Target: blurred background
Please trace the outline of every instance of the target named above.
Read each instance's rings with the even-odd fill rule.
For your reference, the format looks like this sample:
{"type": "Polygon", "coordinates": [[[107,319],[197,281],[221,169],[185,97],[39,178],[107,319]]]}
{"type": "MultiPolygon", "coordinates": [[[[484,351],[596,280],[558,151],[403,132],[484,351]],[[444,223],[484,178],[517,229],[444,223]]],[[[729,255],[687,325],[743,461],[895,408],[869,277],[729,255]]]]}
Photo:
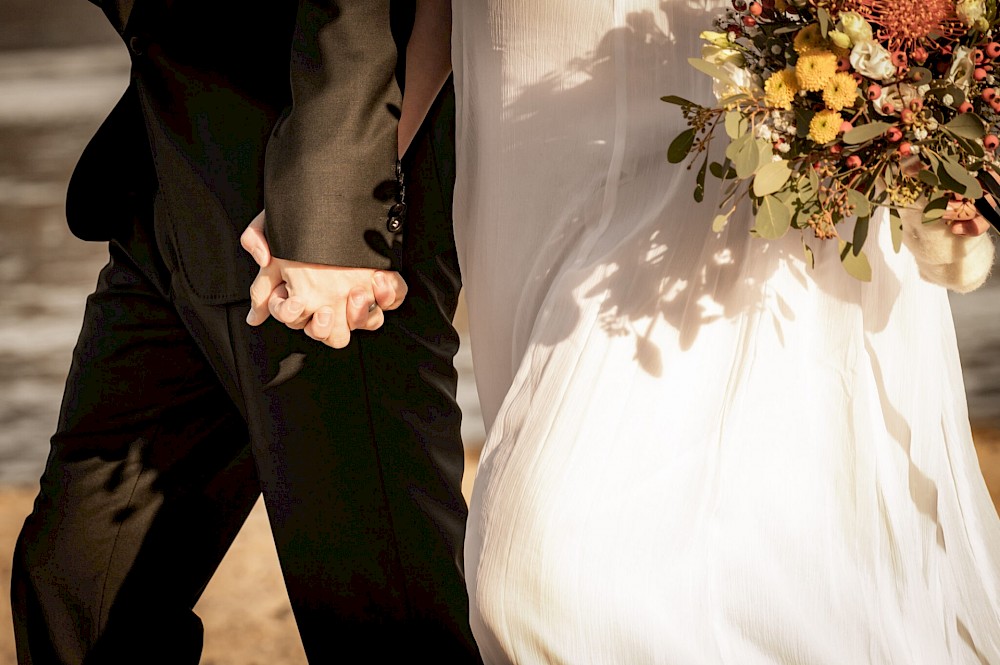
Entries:
{"type": "MultiPolygon", "coordinates": [[[[79,241],[67,231],[63,209],[65,187],[78,155],[127,84],[129,63],[126,52],[98,9],[85,0],[0,0],[0,351],[0,597],[0,665],[14,664],[8,602],[10,553],[23,518],[28,513],[58,411],[63,385],[85,302],[107,257],[106,245],[79,241]]],[[[265,517],[259,504],[197,609],[207,628],[203,662],[207,665],[288,665],[305,663],[281,581],[265,517]]],[[[995,500],[1000,496],[1000,295],[1000,278],[994,277],[981,291],[952,298],[973,423],[982,465],[995,500]]],[[[467,340],[458,359],[469,465],[472,469],[484,437],[473,382],[467,340]]],[[[457,325],[465,328],[461,311],[457,325]]]]}

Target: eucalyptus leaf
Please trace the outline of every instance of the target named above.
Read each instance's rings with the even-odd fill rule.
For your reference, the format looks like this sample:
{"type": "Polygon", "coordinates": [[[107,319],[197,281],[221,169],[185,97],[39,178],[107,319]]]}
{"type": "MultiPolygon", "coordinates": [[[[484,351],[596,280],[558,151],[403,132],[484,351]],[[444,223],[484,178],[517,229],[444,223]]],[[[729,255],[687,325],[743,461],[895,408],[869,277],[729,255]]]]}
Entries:
{"type": "Polygon", "coordinates": [[[940,183],[938,178],[930,169],[922,169],[917,174],[918,179],[925,184],[932,187],[938,187],[940,183]]]}
{"type": "Polygon", "coordinates": [[[879,137],[887,131],[891,126],[888,122],[877,121],[857,126],[846,132],[843,136],[843,142],[852,145],[864,143],[879,137]]]}
{"type": "Polygon", "coordinates": [[[775,156],[772,143],[758,138],[755,142],[758,150],[758,163],[755,172],[767,164],[773,162],[775,156]]]}
{"type": "Polygon", "coordinates": [[[693,194],[696,201],[700,203],[704,200],[705,184],[705,179],[708,163],[707,155],[701,166],[696,177],[696,186],[693,194]]]}
{"type": "Polygon", "coordinates": [[[731,179],[736,177],[735,171],[732,167],[730,162],[727,158],[724,163],[715,162],[709,163],[709,170],[713,176],[721,180],[731,179]]]}
{"type": "Polygon", "coordinates": [[[811,187],[809,186],[799,188],[796,194],[798,205],[803,206],[815,201],[817,197],[817,191],[811,187]]]}
{"type": "Polygon", "coordinates": [[[891,238],[894,251],[897,253],[901,250],[903,231],[902,224],[902,220],[898,210],[894,208],[890,208],[889,213],[891,238]]]}
{"type": "Polygon", "coordinates": [[[688,58],[688,62],[691,66],[705,74],[723,83],[728,83],[732,84],[732,80],[730,74],[720,67],[700,58],[693,58],[688,58]]]}
{"type": "Polygon", "coordinates": [[[782,237],[789,229],[791,222],[791,211],[784,203],[772,196],[764,196],[756,212],[754,230],[759,237],[772,240],[782,237]]]}
{"type": "Polygon", "coordinates": [[[736,111],[728,111],[725,116],[725,130],[730,139],[736,139],[747,133],[748,129],[746,120],[740,112],[736,111]]]}
{"type": "Polygon", "coordinates": [[[871,206],[866,196],[861,192],[855,189],[849,189],[847,193],[847,199],[848,203],[855,207],[853,214],[860,218],[870,216],[871,212],[871,206]]]}
{"type": "Polygon", "coordinates": [[[853,250],[852,244],[839,240],[840,256],[843,267],[851,276],[863,282],[870,282],[872,278],[872,271],[870,263],[867,257],[863,251],[856,253],[853,250]]]}
{"type": "Polygon", "coordinates": [[[817,10],[817,14],[821,31],[823,38],[827,38],[829,29],[831,22],[831,17],[828,11],[823,7],[819,7],[817,10]]]}
{"type": "MultiPolygon", "coordinates": [[[[896,170],[892,168],[887,168],[882,172],[881,176],[884,181],[886,187],[889,188],[895,187],[896,181],[896,170]]],[[[881,196],[887,196],[887,192],[883,191],[881,196]]]]}
{"type": "Polygon", "coordinates": [[[738,179],[742,179],[749,178],[757,170],[760,160],[760,156],[758,148],[754,141],[748,141],[743,144],[733,160],[738,179]]]}
{"type": "Polygon", "coordinates": [[[785,187],[774,194],[781,202],[793,209],[799,204],[798,193],[791,188],[785,187]]]}
{"type": "Polygon", "coordinates": [[[754,177],[753,186],[753,193],[759,197],[774,193],[780,190],[788,181],[792,173],[786,160],[771,161],[761,166],[754,177]]]}
{"type": "Polygon", "coordinates": [[[807,136],[809,132],[809,126],[816,112],[806,108],[795,107],[795,114],[796,134],[797,138],[803,138],[807,136]]]}
{"type": "Polygon", "coordinates": [[[803,229],[808,227],[809,223],[813,216],[820,213],[820,208],[817,201],[814,200],[804,205],[801,205],[794,208],[794,213],[792,222],[794,227],[798,229],[803,229]]]}
{"type": "Polygon", "coordinates": [[[857,256],[860,252],[868,236],[870,221],[870,216],[864,216],[857,219],[854,229],[852,241],[852,252],[857,256]]]}
{"type": "Polygon", "coordinates": [[[965,138],[956,135],[952,135],[954,139],[965,152],[972,155],[977,158],[981,159],[985,157],[985,150],[979,141],[965,138]]]}
{"type": "Polygon", "coordinates": [[[973,176],[966,169],[956,162],[951,159],[946,159],[941,162],[943,170],[949,178],[943,176],[941,170],[938,171],[938,175],[944,185],[957,193],[961,194],[970,199],[979,199],[982,195],[982,188],[973,176]],[[947,185],[957,183],[960,188],[951,187],[947,185]],[[947,182],[950,177],[952,183],[947,182]]]}
{"type": "Polygon", "coordinates": [[[810,268],[815,268],[815,256],[813,251],[810,246],[803,241],[803,248],[806,260],[810,268]]]}
{"type": "Polygon", "coordinates": [[[974,140],[983,138],[986,134],[984,122],[975,113],[964,113],[958,115],[949,122],[944,125],[944,128],[951,133],[962,138],[974,140]]]}
{"type": "Polygon", "coordinates": [[[751,134],[747,133],[737,138],[730,142],[725,151],[725,155],[728,160],[735,163],[736,157],[742,149],[753,141],[753,138],[751,134]]]}
{"type": "Polygon", "coordinates": [[[943,104],[945,95],[952,97],[950,105],[953,108],[958,108],[966,100],[966,96],[963,90],[952,84],[931,88],[927,91],[927,96],[935,98],[943,104]]]}
{"type": "Polygon", "coordinates": [[[675,95],[669,95],[659,98],[664,102],[684,107],[692,107],[703,108],[702,106],[686,99],[675,95]]]}
{"type": "Polygon", "coordinates": [[[669,145],[667,154],[669,162],[674,164],[682,162],[688,155],[694,144],[696,131],[693,127],[680,133],[669,145]]]}
{"type": "Polygon", "coordinates": [[[993,177],[987,173],[981,176],[981,185],[998,201],[1000,201],[1000,183],[993,177]]]}
{"type": "Polygon", "coordinates": [[[939,220],[942,216],[947,207],[950,197],[946,196],[941,196],[932,199],[926,204],[923,210],[922,219],[923,223],[927,223],[939,220]]]}

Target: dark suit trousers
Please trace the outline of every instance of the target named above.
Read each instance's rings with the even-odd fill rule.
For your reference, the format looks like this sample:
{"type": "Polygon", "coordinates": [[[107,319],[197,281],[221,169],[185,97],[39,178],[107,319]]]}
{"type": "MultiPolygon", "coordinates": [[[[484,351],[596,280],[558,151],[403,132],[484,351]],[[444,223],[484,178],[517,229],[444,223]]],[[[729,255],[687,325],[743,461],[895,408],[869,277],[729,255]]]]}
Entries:
{"type": "Polygon", "coordinates": [[[479,661],[469,630],[461,557],[466,511],[460,488],[463,461],[452,358],[458,339],[450,323],[459,287],[454,253],[403,269],[410,291],[403,308],[388,314],[382,331],[356,334],[347,349],[332,350],[272,321],[256,329],[244,323],[248,304],[206,305],[195,302],[160,260],[149,230],[140,224],[129,238],[111,243],[110,259],[88,304],[39,496],[19,538],[15,554],[12,594],[19,663],[198,663],[202,640],[202,625],[192,609],[260,493],[264,496],[294,613],[311,663],[350,662],[362,653],[368,662],[408,662],[420,653],[444,664],[479,661]]]}

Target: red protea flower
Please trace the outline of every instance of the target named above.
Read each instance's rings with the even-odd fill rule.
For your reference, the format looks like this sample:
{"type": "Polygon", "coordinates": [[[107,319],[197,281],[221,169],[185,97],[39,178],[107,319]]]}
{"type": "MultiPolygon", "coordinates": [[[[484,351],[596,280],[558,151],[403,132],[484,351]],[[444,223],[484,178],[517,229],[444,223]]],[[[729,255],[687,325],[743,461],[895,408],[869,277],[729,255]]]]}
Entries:
{"type": "Polygon", "coordinates": [[[875,28],[875,37],[891,51],[900,51],[913,54],[921,45],[932,51],[941,50],[933,45],[936,40],[954,40],[967,33],[967,28],[956,14],[954,0],[851,0],[851,9],[863,15],[875,28]]]}

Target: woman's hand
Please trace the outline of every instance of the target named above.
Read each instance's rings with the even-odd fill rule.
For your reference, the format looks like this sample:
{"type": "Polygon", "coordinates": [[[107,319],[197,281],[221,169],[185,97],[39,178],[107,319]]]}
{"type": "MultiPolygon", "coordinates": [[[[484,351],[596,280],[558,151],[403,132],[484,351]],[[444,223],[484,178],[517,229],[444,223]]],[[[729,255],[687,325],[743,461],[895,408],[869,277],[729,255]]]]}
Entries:
{"type": "MultiPolygon", "coordinates": [[[[968,199],[952,199],[942,216],[945,223],[949,224],[951,232],[958,236],[978,236],[986,232],[990,228],[990,224],[977,210],[973,201],[968,199]]],[[[993,204],[992,196],[987,199],[993,204]]]]}

